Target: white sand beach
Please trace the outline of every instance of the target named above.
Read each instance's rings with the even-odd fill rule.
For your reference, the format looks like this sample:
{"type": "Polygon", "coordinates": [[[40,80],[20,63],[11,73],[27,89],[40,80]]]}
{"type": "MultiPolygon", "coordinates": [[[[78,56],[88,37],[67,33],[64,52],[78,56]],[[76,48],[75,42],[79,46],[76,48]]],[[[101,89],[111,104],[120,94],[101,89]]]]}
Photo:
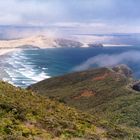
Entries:
{"type": "MultiPolygon", "coordinates": [[[[17,49],[13,48],[15,49],[0,49],[0,56],[1,56],[14,51],[17,51],[17,49]]],[[[18,48],[18,50],[19,50],[19,49],[18,48]]]]}

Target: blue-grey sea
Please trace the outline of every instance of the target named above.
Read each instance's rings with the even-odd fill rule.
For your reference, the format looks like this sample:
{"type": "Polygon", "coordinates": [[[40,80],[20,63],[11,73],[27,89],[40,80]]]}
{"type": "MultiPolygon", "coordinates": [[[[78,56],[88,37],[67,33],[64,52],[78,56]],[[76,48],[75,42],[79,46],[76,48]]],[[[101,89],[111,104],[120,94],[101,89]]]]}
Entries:
{"type": "Polygon", "coordinates": [[[0,63],[0,69],[2,69],[10,76],[4,77],[2,79],[17,86],[24,87],[26,87],[32,84],[47,78],[61,75],[75,71],[78,71],[87,69],[92,67],[96,67],[111,66],[119,64],[126,64],[133,70],[135,79],[136,78],[140,78],[140,46],[122,47],[116,47],[94,48],[61,48],[39,49],[31,49],[14,52],[13,52],[9,54],[5,57],[1,58],[0,63]]]}

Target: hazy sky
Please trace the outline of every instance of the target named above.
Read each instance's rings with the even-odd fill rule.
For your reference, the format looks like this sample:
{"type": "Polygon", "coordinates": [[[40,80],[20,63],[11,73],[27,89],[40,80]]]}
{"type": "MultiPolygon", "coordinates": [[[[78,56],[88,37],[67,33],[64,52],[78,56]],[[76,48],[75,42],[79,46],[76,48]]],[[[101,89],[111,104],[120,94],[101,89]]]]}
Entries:
{"type": "Polygon", "coordinates": [[[0,0],[0,25],[20,25],[33,26],[31,25],[38,26],[48,26],[67,27],[71,27],[79,29],[84,29],[88,31],[92,28],[93,31],[98,32],[140,32],[140,0],[0,0]]]}

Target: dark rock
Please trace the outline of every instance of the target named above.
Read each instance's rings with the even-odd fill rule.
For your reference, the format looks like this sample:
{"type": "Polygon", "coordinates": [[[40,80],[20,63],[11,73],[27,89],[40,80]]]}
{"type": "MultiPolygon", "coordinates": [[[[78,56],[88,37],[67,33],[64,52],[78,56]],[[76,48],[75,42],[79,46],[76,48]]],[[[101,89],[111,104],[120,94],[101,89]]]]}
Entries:
{"type": "Polygon", "coordinates": [[[55,41],[57,45],[58,45],[64,48],[69,47],[74,47],[75,48],[83,46],[83,44],[77,41],[70,40],[66,39],[56,39],[55,41]]]}
{"type": "Polygon", "coordinates": [[[134,84],[132,88],[133,89],[137,91],[140,91],[140,82],[135,84],[134,84]]]}
{"type": "Polygon", "coordinates": [[[103,44],[99,43],[92,43],[87,45],[90,47],[103,47],[103,44]]]}

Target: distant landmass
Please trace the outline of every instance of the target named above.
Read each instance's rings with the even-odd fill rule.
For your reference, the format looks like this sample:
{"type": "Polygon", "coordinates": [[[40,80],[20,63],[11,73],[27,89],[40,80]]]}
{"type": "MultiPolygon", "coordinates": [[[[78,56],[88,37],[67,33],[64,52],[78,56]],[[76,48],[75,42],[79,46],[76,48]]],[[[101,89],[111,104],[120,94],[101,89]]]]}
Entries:
{"type": "Polygon", "coordinates": [[[61,38],[57,38],[42,36],[34,36],[36,37],[31,37],[18,39],[10,40],[1,40],[0,43],[0,49],[9,49],[20,48],[18,47],[24,48],[26,46],[31,46],[41,48],[52,48],[69,47],[103,47],[103,45],[101,44],[96,43],[88,44],[84,45],[84,44],[78,41],[70,40],[61,38]]]}

